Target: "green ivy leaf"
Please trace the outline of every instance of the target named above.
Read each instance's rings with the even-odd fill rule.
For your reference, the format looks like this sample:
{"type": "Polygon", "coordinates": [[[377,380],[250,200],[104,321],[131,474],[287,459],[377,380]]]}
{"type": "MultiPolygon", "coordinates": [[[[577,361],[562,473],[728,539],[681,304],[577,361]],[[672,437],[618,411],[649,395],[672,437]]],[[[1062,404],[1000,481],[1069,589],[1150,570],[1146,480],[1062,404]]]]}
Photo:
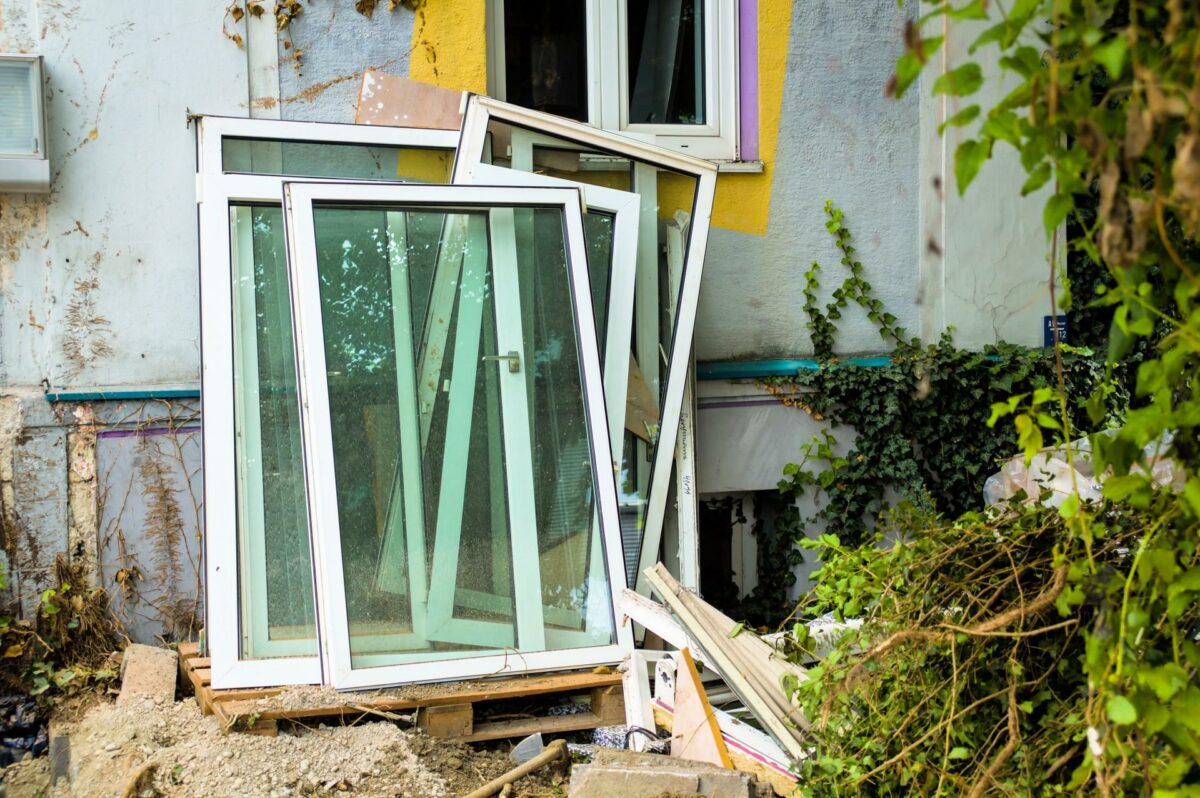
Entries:
{"type": "Polygon", "coordinates": [[[974,93],[979,90],[983,82],[982,70],[978,63],[968,62],[940,76],[934,83],[932,93],[938,95],[966,96],[974,93]]]}
{"type": "Polygon", "coordinates": [[[1078,514],[1080,507],[1080,500],[1078,494],[1074,493],[1068,495],[1058,509],[1060,515],[1065,519],[1069,520],[1073,518],[1078,514]]]}
{"type": "Polygon", "coordinates": [[[1130,725],[1136,722],[1138,718],[1137,710],[1129,699],[1123,696],[1118,695],[1110,698],[1106,705],[1106,712],[1109,720],[1118,726],[1130,725]]]}
{"type": "Polygon", "coordinates": [[[1021,195],[1025,196],[1036,191],[1046,184],[1052,175],[1052,170],[1050,164],[1046,162],[1042,162],[1031,172],[1021,189],[1021,195]]]}
{"type": "Polygon", "coordinates": [[[970,139],[962,142],[955,151],[955,177],[960,197],[977,175],[984,162],[990,158],[992,147],[992,139],[986,138],[978,140],[970,139]]]}
{"type": "Polygon", "coordinates": [[[1048,199],[1043,212],[1043,223],[1048,238],[1053,236],[1060,225],[1065,221],[1067,216],[1074,207],[1074,200],[1070,195],[1059,193],[1048,199]]]}
{"type": "Polygon", "coordinates": [[[1123,72],[1126,55],[1128,50],[1128,44],[1124,36],[1118,35],[1106,43],[1094,49],[1092,55],[1093,59],[1105,68],[1112,80],[1118,80],[1123,72]]]}
{"type": "Polygon", "coordinates": [[[980,106],[976,104],[967,107],[963,109],[949,118],[939,126],[938,133],[942,134],[948,126],[961,127],[966,125],[975,120],[980,115],[980,106]]]}

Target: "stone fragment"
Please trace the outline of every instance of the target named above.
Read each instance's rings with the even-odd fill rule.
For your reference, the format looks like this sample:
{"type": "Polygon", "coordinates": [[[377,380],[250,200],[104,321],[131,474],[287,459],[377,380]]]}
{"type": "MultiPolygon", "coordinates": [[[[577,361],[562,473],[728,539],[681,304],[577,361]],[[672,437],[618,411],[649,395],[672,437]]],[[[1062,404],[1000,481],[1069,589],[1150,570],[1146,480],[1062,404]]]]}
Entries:
{"type": "Polygon", "coordinates": [[[122,685],[117,700],[117,705],[124,705],[138,699],[149,699],[156,702],[169,703],[174,701],[178,668],[177,654],[173,650],[138,644],[132,644],[125,649],[121,667],[122,685]]]}

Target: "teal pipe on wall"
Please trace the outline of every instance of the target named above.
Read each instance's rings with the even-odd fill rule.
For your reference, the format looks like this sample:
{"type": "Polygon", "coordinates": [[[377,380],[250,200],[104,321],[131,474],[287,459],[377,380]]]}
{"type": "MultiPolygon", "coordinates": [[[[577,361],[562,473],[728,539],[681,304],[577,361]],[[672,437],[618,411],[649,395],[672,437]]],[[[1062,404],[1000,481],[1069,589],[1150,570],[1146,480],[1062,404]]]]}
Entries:
{"type": "MultiPolygon", "coordinates": [[[[781,359],[746,361],[721,361],[696,363],[696,377],[700,380],[723,380],[752,379],[793,375],[800,371],[817,371],[821,365],[817,360],[809,358],[781,359]]],[[[891,364],[891,358],[886,356],[877,357],[855,357],[839,359],[839,362],[862,367],[883,367],[891,364]]]]}

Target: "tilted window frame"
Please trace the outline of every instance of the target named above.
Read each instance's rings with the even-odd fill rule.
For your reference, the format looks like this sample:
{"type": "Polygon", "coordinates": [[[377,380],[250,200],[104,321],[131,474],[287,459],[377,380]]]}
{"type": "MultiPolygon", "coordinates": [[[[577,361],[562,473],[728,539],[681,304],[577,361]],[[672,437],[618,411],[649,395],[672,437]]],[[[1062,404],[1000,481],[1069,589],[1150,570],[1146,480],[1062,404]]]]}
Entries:
{"type": "MultiPolygon", "coordinates": [[[[262,687],[286,684],[319,684],[322,680],[320,655],[241,658],[241,600],[236,460],[237,427],[234,389],[233,277],[229,206],[242,201],[283,206],[283,184],[294,176],[232,173],[224,171],[222,146],[225,139],[256,139],[270,142],[417,148],[454,152],[458,141],[458,131],[398,128],[205,116],[197,123],[197,199],[199,211],[202,386],[201,399],[204,428],[204,530],[206,641],[212,668],[212,685],[217,689],[262,687]]],[[[317,641],[321,639],[320,608],[314,593],[317,641]]]]}
{"type": "Polygon", "coordinates": [[[660,422],[647,500],[642,546],[636,582],[639,593],[650,591],[640,572],[656,561],[662,535],[685,389],[688,379],[699,294],[716,187],[717,167],[711,162],[643,142],[624,135],[599,130],[589,125],[517,106],[479,95],[468,95],[463,121],[461,139],[453,173],[453,182],[465,182],[473,164],[480,162],[485,151],[489,122],[493,120],[533,130],[600,151],[606,151],[662,169],[680,173],[696,179],[695,195],[676,303],[672,343],[665,384],[661,395],[660,422]]]}
{"type": "Polygon", "coordinates": [[[625,587],[615,477],[604,469],[595,469],[596,502],[608,576],[609,606],[615,619],[611,644],[546,651],[506,652],[427,661],[354,668],[341,563],[340,522],[338,516],[324,351],[322,310],[317,282],[312,205],[323,202],[474,207],[562,207],[565,222],[566,246],[592,462],[601,464],[611,457],[597,338],[592,309],[580,192],[567,188],[550,188],[309,181],[287,181],[285,211],[288,227],[289,266],[298,357],[305,467],[309,488],[316,593],[324,598],[316,603],[323,651],[325,681],[343,690],[394,684],[512,674],[594,666],[621,661],[632,648],[632,630],[617,622],[616,598],[625,587]]]}

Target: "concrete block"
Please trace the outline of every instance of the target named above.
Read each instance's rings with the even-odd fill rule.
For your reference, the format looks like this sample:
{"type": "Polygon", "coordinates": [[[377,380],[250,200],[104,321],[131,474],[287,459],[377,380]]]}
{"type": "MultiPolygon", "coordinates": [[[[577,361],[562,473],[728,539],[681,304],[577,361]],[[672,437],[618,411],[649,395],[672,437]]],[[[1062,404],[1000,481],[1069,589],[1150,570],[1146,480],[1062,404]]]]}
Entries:
{"type": "Polygon", "coordinates": [[[623,798],[657,798],[664,794],[689,796],[698,795],[708,798],[755,798],[772,794],[768,787],[765,791],[751,775],[739,771],[721,768],[705,763],[663,756],[608,749],[600,749],[590,765],[577,765],[572,770],[569,798],[607,798],[614,795],[623,798]]]}
{"type": "Polygon", "coordinates": [[[644,770],[592,765],[577,765],[572,768],[568,798],[608,798],[615,795],[624,798],[658,798],[664,794],[687,796],[700,795],[700,780],[697,774],[662,770],[644,770]]]}
{"type": "Polygon", "coordinates": [[[170,703],[174,701],[178,668],[177,654],[173,650],[132,643],[125,651],[121,666],[122,686],[117,699],[118,706],[135,700],[149,698],[159,703],[170,703]]]}

